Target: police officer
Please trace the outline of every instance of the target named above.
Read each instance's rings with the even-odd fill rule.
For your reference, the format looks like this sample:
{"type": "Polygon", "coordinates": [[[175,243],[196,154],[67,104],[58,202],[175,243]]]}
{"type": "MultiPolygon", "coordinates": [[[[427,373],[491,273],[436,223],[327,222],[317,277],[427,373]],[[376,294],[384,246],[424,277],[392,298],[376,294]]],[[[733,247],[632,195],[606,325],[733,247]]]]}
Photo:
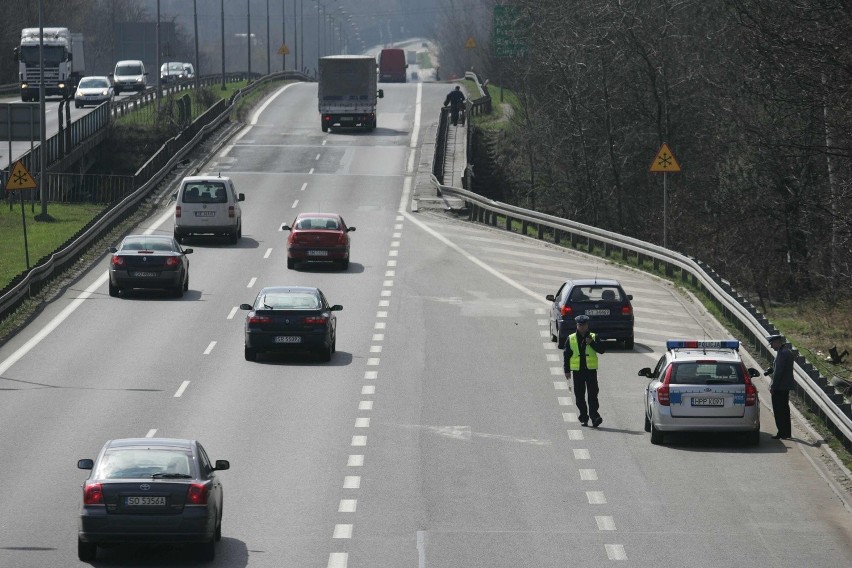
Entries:
{"type": "Polygon", "coordinates": [[[576,332],[570,335],[565,343],[564,354],[564,370],[567,381],[573,380],[573,386],[577,408],[580,414],[579,419],[583,426],[588,426],[588,420],[591,418],[593,428],[599,426],[603,421],[598,411],[599,407],[598,395],[599,389],[597,377],[598,359],[597,355],[604,353],[605,349],[602,343],[595,334],[589,331],[589,317],[585,315],[575,316],[576,332]],[[588,394],[588,405],[585,399],[588,394]]]}
{"type": "Polygon", "coordinates": [[[450,105],[452,126],[456,126],[458,122],[460,112],[465,101],[465,97],[461,90],[461,86],[456,86],[454,90],[447,95],[444,102],[444,106],[450,105]]]}
{"type": "Polygon", "coordinates": [[[795,386],[793,374],[793,354],[783,335],[777,334],[766,337],[770,347],[777,352],[773,366],[763,373],[771,377],[770,388],[771,398],[774,416],[778,433],[771,438],[775,439],[788,439],[792,436],[791,427],[791,420],[789,402],[789,393],[795,386]]]}

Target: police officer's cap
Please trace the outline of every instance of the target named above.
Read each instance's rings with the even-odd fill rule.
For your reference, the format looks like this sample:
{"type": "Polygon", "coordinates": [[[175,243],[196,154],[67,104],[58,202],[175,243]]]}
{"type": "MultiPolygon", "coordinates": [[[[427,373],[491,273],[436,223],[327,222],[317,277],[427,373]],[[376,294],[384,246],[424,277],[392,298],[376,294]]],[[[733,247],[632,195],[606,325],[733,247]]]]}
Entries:
{"type": "Polygon", "coordinates": [[[784,341],[784,336],[780,334],[775,334],[766,337],[767,342],[771,343],[770,344],[774,341],[779,340],[784,341]]]}
{"type": "Polygon", "coordinates": [[[579,315],[575,317],[575,323],[580,324],[588,323],[590,319],[587,315],[579,315]]]}

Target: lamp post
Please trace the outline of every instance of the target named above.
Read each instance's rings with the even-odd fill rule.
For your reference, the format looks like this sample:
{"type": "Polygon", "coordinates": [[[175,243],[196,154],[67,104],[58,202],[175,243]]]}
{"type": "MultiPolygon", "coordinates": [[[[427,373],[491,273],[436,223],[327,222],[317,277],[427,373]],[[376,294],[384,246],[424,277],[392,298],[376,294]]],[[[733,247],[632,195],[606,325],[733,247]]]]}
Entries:
{"type": "Polygon", "coordinates": [[[322,22],[320,13],[321,11],[321,6],[319,0],[317,3],[317,58],[322,57],[321,40],[321,26],[322,22]]]}
{"type": "Polygon", "coordinates": [[[193,0],[194,24],[195,52],[195,59],[194,63],[195,67],[194,79],[196,92],[200,89],[200,85],[199,52],[198,28],[197,5],[197,0],[193,0]]]}
{"type": "Polygon", "coordinates": [[[157,88],[156,97],[156,108],[159,115],[161,92],[161,72],[160,74],[161,61],[160,14],[160,0],[157,0],[157,10],[156,33],[156,48],[157,52],[156,59],[156,66],[157,80],[156,84],[157,88]]]}
{"type": "Polygon", "coordinates": [[[266,0],[266,13],[267,43],[267,75],[271,74],[271,48],[270,35],[269,12],[269,0],[266,0]]]}
{"type": "Polygon", "coordinates": [[[247,81],[248,85],[251,81],[251,17],[250,6],[251,0],[247,0],[247,48],[248,62],[247,81]]]}
{"type": "Polygon", "coordinates": [[[221,90],[226,90],[225,65],[225,29],[224,6],[224,0],[221,0],[221,90]]]}

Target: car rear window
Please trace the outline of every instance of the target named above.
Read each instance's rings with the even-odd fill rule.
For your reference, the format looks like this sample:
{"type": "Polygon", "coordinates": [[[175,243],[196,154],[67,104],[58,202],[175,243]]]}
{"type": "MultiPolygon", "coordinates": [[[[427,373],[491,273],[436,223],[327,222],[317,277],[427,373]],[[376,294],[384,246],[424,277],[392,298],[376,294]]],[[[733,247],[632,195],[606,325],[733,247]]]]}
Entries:
{"type": "Polygon", "coordinates": [[[98,464],[94,477],[98,479],[122,479],[146,477],[150,477],[155,474],[175,474],[192,475],[191,465],[192,459],[190,453],[184,450],[136,448],[108,450],[98,464]]]}
{"type": "Polygon", "coordinates": [[[620,302],[624,301],[623,295],[618,287],[608,286],[600,286],[595,285],[591,286],[577,286],[572,289],[569,297],[569,301],[574,302],[585,302],[583,301],[594,302],[607,301],[620,302]]]}
{"type": "Polygon", "coordinates": [[[301,294],[296,293],[292,294],[268,294],[262,297],[256,307],[259,309],[317,309],[321,306],[319,300],[314,294],[301,294]]]}
{"type": "Polygon", "coordinates": [[[686,384],[701,385],[724,384],[744,384],[741,365],[735,363],[699,362],[682,362],[673,364],[670,384],[686,384]]]}
{"type": "Polygon", "coordinates": [[[171,242],[171,241],[163,239],[152,239],[139,239],[125,240],[121,248],[123,250],[146,250],[169,251],[175,250],[171,242]]]}
{"type": "Polygon", "coordinates": [[[227,195],[224,183],[216,182],[205,182],[203,183],[190,183],[185,186],[182,199],[183,203],[227,203],[227,195]]]}
{"type": "Polygon", "coordinates": [[[305,230],[316,229],[335,230],[339,229],[339,224],[336,219],[324,218],[305,218],[298,221],[296,225],[297,229],[305,230]]]}

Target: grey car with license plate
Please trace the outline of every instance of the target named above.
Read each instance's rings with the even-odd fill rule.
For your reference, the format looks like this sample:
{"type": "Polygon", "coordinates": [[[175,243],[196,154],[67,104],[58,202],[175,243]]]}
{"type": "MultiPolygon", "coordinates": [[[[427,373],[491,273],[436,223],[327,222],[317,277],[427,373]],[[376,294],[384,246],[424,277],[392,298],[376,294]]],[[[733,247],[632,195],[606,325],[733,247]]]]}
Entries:
{"type": "Polygon", "coordinates": [[[760,442],[760,408],[757,390],[751,379],[760,375],[756,369],[746,368],[738,352],[740,344],[738,340],[667,340],[666,352],[658,361],[654,369],[642,368],[637,375],[651,379],[645,390],[645,431],[650,432],[652,444],[663,444],[666,432],[736,432],[745,434],[747,443],[754,445],[760,442]]]}
{"type": "Polygon", "coordinates": [[[330,361],[336,349],[336,317],[334,312],[343,310],[342,305],[333,305],[329,303],[322,291],[315,287],[293,286],[264,287],[258,294],[253,304],[241,304],[240,308],[249,312],[245,321],[245,360],[255,361],[258,355],[265,352],[292,352],[297,351],[318,353],[322,361],[330,361]]]}
{"type": "Polygon", "coordinates": [[[96,459],[80,459],[77,468],[92,471],[83,485],[82,506],[79,518],[78,539],[78,556],[80,560],[90,562],[95,560],[98,548],[140,543],[153,544],[172,543],[189,544],[197,547],[201,560],[212,561],[215,555],[215,542],[221,539],[223,500],[223,489],[216,472],[231,468],[227,459],[211,462],[203,446],[196,440],[162,438],[132,438],[109,440],[102,448],[96,459]]]}

